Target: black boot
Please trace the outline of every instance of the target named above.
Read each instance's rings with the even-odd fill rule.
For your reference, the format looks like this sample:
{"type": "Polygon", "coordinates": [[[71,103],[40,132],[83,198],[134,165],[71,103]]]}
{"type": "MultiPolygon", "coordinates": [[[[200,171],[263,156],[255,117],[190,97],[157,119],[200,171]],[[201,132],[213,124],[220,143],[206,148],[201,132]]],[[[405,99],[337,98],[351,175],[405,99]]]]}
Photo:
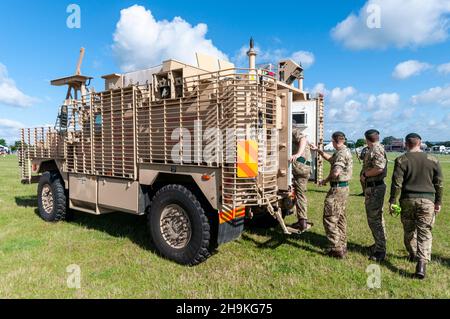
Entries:
{"type": "Polygon", "coordinates": [[[382,252],[376,251],[369,257],[369,261],[370,260],[378,262],[381,262],[385,260],[386,256],[386,252],[382,252]]]}
{"type": "Polygon", "coordinates": [[[419,279],[424,279],[426,275],[426,262],[423,260],[419,260],[416,266],[416,270],[415,277],[419,279]]]}
{"type": "Polygon", "coordinates": [[[416,254],[412,253],[411,252],[407,258],[408,261],[410,262],[414,262],[418,259],[417,258],[416,254]]]}
{"type": "Polygon", "coordinates": [[[330,257],[340,259],[344,259],[346,256],[346,251],[342,250],[338,250],[332,249],[328,251],[327,255],[330,257]]]}
{"type": "Polygon", "coordinates": [[[376,246],[374,243],[373,245],[367,246],[364,248],[368,251],[369,255],[372,255],[373,254],[376,247],[376,246]]]}
{"type": "Polygon", "coordinates": [[[307,230],[308,228],[308,220],[306,219],[301,219],[296,223],[295,223],[290,227],[297,229],[302,232],[307,230]]]}

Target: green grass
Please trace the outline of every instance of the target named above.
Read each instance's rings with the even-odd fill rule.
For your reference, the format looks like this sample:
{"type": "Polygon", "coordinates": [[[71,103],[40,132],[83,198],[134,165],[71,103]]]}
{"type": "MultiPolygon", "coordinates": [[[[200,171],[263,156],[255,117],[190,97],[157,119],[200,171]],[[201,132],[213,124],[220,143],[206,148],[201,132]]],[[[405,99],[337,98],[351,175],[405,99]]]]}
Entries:
{"type": "MultiPolygon", "coordinates": [[[[434,231],[433,259],[428,269],[429,277],[423,282],[411,278],[415,264],[406,262],[402,239],[402,231],[400,219],[386,215],[388,238],[388,261],[381,265],[382,285],[380,289],[367,289],[365,268],[370,264],[363,247],[373,243],[365,216],[362,197],[354,196],[361,191],[357,177],[360,167],[355,160],[355,176],[351,184],[348,212],[349,257],[342,261],[331,259],[323,255],[322,248],[326,242],[322,225],[322,207],[326,189],[311,185],[308,195],[310,204],[309,216],[315,225],[311,231],[296,237],[286,237],[278,230],[247,230],[239,240],[220,246],[218,252],[205,263],[192,268],[184,267],[163,259],[153,252],[148,243],[144,217],[121,214],[98,216],[77,213],[74,221],[56,224],[45,223],[36,214],[36,185],[20,185],[16,157],[12,156],[0,159],[0,298],[243,298],[450,298],[450,214],[450,156],[441,156],[446,182],[446,194],[442,213],[438,216],[434,231]],[[67,288],[66,282],[67,276],[66,267],[72,264],[80,265],[82,274],[81,289],[75,290],[67,288]]],[[[294,217],[290,216],[287,222],[294,222],[294,217]]],[[[391,161],[389,174],[393,171],[391,161]]]]}

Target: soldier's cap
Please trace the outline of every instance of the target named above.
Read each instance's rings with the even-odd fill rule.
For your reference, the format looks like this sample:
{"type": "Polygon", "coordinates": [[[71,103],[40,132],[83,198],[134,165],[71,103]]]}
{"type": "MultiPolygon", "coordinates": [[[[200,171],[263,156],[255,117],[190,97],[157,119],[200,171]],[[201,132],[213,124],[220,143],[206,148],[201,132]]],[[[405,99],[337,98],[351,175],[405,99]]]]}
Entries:
{"type": "Polygon", "coordinates": [[[375,134],[380,135],[380,132],[378,130],[374,129],[369,129],[371,130],[367,130],[365,133],[365,137],[368,138],[373,135],[375,134]]]}
{"type": "Polygon", "coordinates": [[[421,136],[419,134],[415,133],[412,133],[408,134],[405,138],[405,140],[412,139],[418,139],[422,140],[421,136]]]}
{"type": "Polygon", "coordinates": [[[337,131],[332,134],[332,139],[336,141],[337,141],[338,138],[342,138],[346,139],[346,137],[344,133],[340,131],[337,131]]]}

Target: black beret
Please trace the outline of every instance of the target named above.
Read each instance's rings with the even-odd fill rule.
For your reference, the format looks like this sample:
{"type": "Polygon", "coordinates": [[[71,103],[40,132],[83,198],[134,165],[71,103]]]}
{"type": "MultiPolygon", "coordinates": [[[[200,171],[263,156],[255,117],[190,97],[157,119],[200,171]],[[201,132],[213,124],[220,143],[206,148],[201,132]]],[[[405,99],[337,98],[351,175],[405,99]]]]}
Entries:
{"type": "Polygon", "coordinates": [[[416,133],[411,133],[407,135],[405,139],[407,140],[410,139],[418,139],[422,140],[421,136],[416,133]]]}
{"type": "Polygon", "coordinates": [[[373,135],[375,134],[379,135],[381,133],[378,130],[374,129],[369,129],[371,130],[367,130],[365,133],[365,137],[368,138],[373,135]]]}
{"type": "Polygon", "coordinates": [[[332,139],[335,140],[341,137],[345,139],[346,139],[346,137],[344,133],[340,131],[337,131],[332,134],[332,139]]]}

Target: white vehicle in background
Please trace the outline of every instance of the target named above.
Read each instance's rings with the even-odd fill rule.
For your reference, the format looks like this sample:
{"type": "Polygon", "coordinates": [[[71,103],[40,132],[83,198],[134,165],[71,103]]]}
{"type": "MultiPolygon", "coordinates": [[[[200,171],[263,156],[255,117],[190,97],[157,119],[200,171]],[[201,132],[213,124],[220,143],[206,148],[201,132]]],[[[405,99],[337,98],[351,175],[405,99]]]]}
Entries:
{"type": "Polygon", "coordinates": [[[5,155],[9,154],[9,148],[6,147],[2,145],[0,145],[0,155],[5,155]]]}
{"type": "Polygon", "coordinates": [[[437,146],[432,146],[431,151],[433,153],[438,153],[442,154],[446,153],[447,148],[445,146],[441,145],[435,145],[437,146]]]}
{"type": "Polygon", "coordinates": [[[449,155],[450,153],[450,147],[446,147],[444,153],[444,154],[449,155]]]}

